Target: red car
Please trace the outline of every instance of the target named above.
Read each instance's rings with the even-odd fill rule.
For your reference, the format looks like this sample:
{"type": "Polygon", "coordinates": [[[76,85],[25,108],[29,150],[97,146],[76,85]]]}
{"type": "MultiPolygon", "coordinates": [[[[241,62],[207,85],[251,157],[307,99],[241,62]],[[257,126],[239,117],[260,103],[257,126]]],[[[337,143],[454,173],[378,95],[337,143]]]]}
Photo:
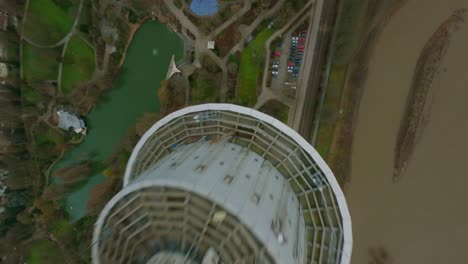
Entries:
{"type": "Polygon", "coordinates": [[[294,66],[294,62],[288,62],[288,66],[294,66]]]}
{"type": "Polygon", "coordinates": [[[303,49],[304,47],[304,45],[300,45],[299,44],[298,49],[303,49]]]}
{"type": "Polygon", "coordinates": [[[274,55],[278,57],[282,54],[281,53],[280,51],[276,51],[275,53],[274,51],[274,55]]]}

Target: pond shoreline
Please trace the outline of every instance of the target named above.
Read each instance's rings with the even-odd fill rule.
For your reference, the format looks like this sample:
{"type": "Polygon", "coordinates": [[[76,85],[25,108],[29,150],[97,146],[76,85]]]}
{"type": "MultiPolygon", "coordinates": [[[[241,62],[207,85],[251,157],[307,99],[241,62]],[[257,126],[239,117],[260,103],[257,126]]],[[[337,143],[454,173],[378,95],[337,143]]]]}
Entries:
{"type": "MultiPolygon", "coordinates": [[[[88,121],[92,131],[85,137],[82,143],[68,149],[63,158],[54,166],[53,170],[75,165],[84,160],[100,163],[104,162],[115,153],[115,151],[122,143],[129,131],[143,114],[149,112],[159,112],[161,108],[158,96],[159,82],[165,78],[168,64],[173,54],[179,57],[183,56],[183,41],[171,31],[167,29],[167,25],[157,20],[143,19],[139,23],[131,25],[131,31],[128,38],[121,64],[112,85],[106,93],[106,100],[99,100],[87,115],[88,121]]],[[[100,169],[97,173],[91,173],[82,186],[66,194],[65,199],[66,208],[70,216],[70,220],[73,222],[87,214],[87,204],[92,197],[91,190],[107,179],[100,169]]]]}

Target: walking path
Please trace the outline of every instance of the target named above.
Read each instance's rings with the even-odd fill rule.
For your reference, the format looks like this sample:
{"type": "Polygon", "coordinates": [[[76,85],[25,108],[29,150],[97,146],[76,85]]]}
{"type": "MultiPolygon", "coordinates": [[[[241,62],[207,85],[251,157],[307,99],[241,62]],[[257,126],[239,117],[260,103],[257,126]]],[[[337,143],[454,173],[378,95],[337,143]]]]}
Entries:
{"type": "Polygon", "coordinates": [[[195,36],[194,47],[194,60],[193,64],[196,68],[200,68],[202,66],[200,60],[202,54],[209,56],[220,68],[222,71],[222,78],[220,88],[221,101],[225,101],[225,97],[228,89],[227,81],[228,77],[227,66],[229,56],[242,49],[246,40],[259,25],[264,20],[274,15],[282,7],[286,0],[280,0],[270,9],[259,16],[246,28],[242,32],[242,36],[240,40],[228,53],[223,59],[219,57],[207,47],[208,41],[214,38],[225,29],[244,15],[251,9],[251,0],[247,1],[242,9],[216,29],[207,36],[203,35],[193,23],[184,15],[182,11],[175,6],[172,0],[164,0],[164,2],[169,9],[176,17],[183,27],[188,30],[195,36]]]}
{"type": "MultiPolygon", "coordinates": [[[[301,68],[300,76],[304,78],[299,78],[299,82],[297,85],[297,90],[296,98],[297,98],[295,110],[294,117],[293,119],[288,120],[288,125],[292,127],[294,130],[299,131],[301,124],[303,120],[303,112],[304,106],[306,102],[306,98],[310,101],[310,98],[307,98],[307,92],[310,87],[308,87],[309,79],[313,77],[309,74],[311,70],[314,63],[314,59],[316,54],[316,47],[320,44],[318,43],[320,32],[319,33],[320,26],[320,22],[324,5],[324,0],[318,0],[315,2],[315,6],[311,12],[311,19],[308,32],[308,37],[305,44],[306,48],[305,49],[307,52],[304,53],[303,65],[301,68]]],[[[312,120],[311,116],[308,120],[312,120]]],[[[309,104],[314,102],[307,102],[309,104]]],[[[312,114],[311,112],[306,114],[312,114]]]]}
{"type": "MultiPolygon", "coordinates": [[[[79,6],[75,17],[72,26],[67,34],[59,41],[53,44],[47,45],[39,44],[31,40],[24,34],[24,30],[27,19],[28,10],[29,4],[29,0],[27,0],[25,4],[22,27],[21,31],[22,33],[20,37],[20,61],[23,62],[23,40],[29,44],[39,48],[54,48],[63,45],[61,54],[61,58],[64,58],[66,50],[68,46],[69,41],[75,32],[78,23],[80,18],[84,0],[80,0],[79,6]]],[[[63,60],[59,61],[58,75],[57,80],[58,84],[57,86],[58,90],[61,90],[61,83],[63,67],[63,60]]],[[[23,78],[23,70],[22,63],[20,63],[20,77],[23,78]]]]}
{"type": "Polygon", "coordinates": [[[76,27],[79,21],[80,16],[83,5],[84,0],[80,0],[80,2],[78,10],[74,20],[72,26],[69,31],[62,39],[57,42],[53,44],[46,45],[35,42],[30,39],[26,36],[24,36],[24,24],[26,23],[27,15],[27,11],[29,4],[29,0],[27,0],[27,1],[25,5],[25,13],[24,13],[22,37],[24,40],[30,44],[39,48],[54,48],[62,45],[67,43],[70,39],[74,33],[76,27]]]}
{"type": "MultiPolygon", "coordinates": [[[[261,89],[261,93],[258,99],[256,104],[255,109],[259,109],[263,104],[258,103],[265,103],[269,100],[264,100],[265,96],[267,98],[269,97],[265,94],[268,94],[274,93],[271,88],[272,87],[267,87],[267,80],[269,72],[270,62],[270,56],[271,52],[270,48],[271,44],[277,37],[285,32],[299,19],[300,19],[299,23],[305,20],[308,17],[303,14],[312,6],[313,0],[311,0],[305,5],[303,9],[299,12],[284,26],[279,30],[274,33],[265,43],[266,57],[265,62],[262,79],[261,89]],[[301,20],[301,16],[303,16],[301,20]]],[[[283,96],[277,96],[279,100],[284,102],[286,98],[283,96]]],[[[289,104],[290,110],[295,104],[289,104]]]]}
{"type": "Polygon", "coordinates": [[[250,10],[251,8],[252,1],[250,0],[245,0],[243,4],[244,4],[243,8],[231,17],[221,25],[213,31],[208,35],[208,38],[211,39],[215,37],[224,30],[240,18],[250,10]]]}

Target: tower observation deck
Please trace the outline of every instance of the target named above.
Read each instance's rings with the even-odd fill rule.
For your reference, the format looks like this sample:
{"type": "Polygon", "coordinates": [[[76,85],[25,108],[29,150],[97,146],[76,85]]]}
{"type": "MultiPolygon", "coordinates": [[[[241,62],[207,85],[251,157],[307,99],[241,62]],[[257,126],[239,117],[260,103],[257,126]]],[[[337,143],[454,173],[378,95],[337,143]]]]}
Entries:
{"type": "Polygon", "coordinates": [[[251,109],[229,104],[206,104],[184,108],[163,118],[147,131],[135,147],[127,165],[122,190],[114,196],[101,212],[95,225],[92,244],[92,263],[200,263],[205,264],[264,263],[293,264],[332,263],[346,264],[350,262],[352,243],[351,221],[345,198],[331,171],[315,150],[299,135],[281,122],[267,115],[251,109]]]}

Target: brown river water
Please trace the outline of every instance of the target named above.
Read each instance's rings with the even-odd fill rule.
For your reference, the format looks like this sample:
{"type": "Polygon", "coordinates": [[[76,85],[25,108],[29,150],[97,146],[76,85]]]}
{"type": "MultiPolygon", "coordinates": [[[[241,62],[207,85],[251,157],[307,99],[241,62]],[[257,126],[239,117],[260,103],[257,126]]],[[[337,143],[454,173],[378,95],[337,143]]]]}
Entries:
{"type": "Polygon", "coordinates": [[[353,223],[354,246],[352,264],[369,264],[369,248],[384,247],[391,257],[391,263],[415,264],[468,263],[468,21],[464,22],[452,36],[448,50],[445,55],[435,82],[436,87],[429,120],[406,171],[398,182],[392,182],[394,150],[398,131],[413,73],[418,57],[426,42],[443,21],[459,8],[468,8],[468,0],[410,0],[392,18],[380,35],[369,65],[369,74],[361,104],[355,134],[352,161],[351,183],[345,189],[353,223]]]}

